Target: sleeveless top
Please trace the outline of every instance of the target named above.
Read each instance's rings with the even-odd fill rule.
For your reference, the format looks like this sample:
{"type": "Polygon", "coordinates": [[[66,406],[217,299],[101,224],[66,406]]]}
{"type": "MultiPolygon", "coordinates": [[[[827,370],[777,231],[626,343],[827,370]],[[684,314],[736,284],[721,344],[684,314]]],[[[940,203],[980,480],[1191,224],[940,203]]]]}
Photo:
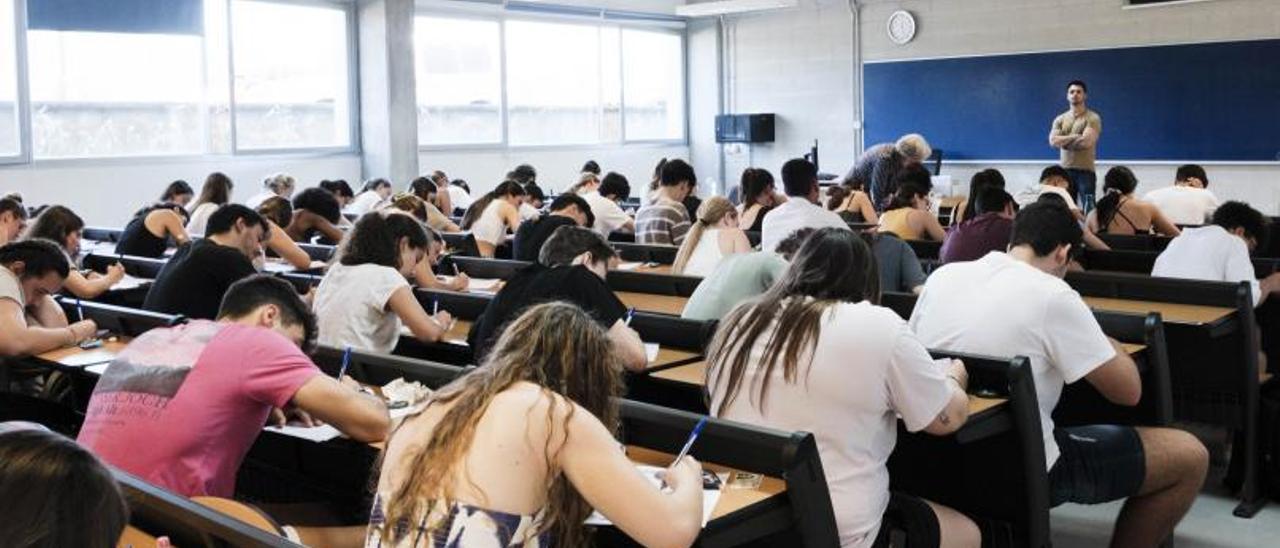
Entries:
{"type": "Polygon", "coordinates": [[[864,223],[865,219],[860,211],[843,210],[837,213],[846,223],[864,223]]]}
{"type": "Polygon", "coordinates": [[[447,508],[436,504],[413,525],[405,519],[394,525],[396,542],[383,542],[382,533],[387,525],[384,506],[385,493],[378,493],[375,497],[366,534],[364,548],[441,548],[464,547],[498,548],[515,547],[538,548],[554,546],[549,532],[538,533],[545,516],[545,508],[533,515],[521,515],[486,509],[456,501],[447,508]],[[428,533],[427,526],[429,521],[440,524],[428,533]]]}
{"type": "Polygon", "coordinates": [[[898,208],[881,213],[879,226],[881,231],[894,232],[900,239],[907,240],[917,240],[922,239],[922,233],[911,228],[908,220],[909,216],[914,209],[907,207],[898,208]]]}
{"type": "Polygon", "coordinates": [[[133,218],[123,230],[115,250],[117,254],[156,258],[162,258],[167,247],[167,238],[154,236],[145,226],[145,220],[150,212],[133,218]]]}
{"type": "Polygon", "coordinates": [[[773,206],[761,206],[756,215],[751,226],[745,230],[747,231],[760,232],[762,231],[762,224],[765,217],[773,208],[773,206]]]}
{"type": "Polygon", "coordinates": [[[712,228],[703,231],[698,243],[691,254],[686,264],[683,275],[705,277],[709,275],[720,263],[724,257],[720,247],[719,239],[722,229],[712,228]]]}
{"type": "Polygon", "coordinates": [[[1137,226],[1123,211],[1123,207],[1129,200],[1124,198],[1120,198],[1111,217],[1105,221],[1100,218],[1098,220],[1098,233],[1103,234],[1111,232],[1110,227],[1118,220],[1128,224],[1133,234],[1149,234],[1153,232],[1153,227],[1149,226],[1144,229],[1137,226]]]}
{"type": "Polygon", "coordinates": [[[496,246],[502,243],[507,231],[506,224],[499,214],[498,210],[502,202],[496,199],[487,205],[479,217],[470,228],[472,233],[477,240],[486,242],[496,246]]]}

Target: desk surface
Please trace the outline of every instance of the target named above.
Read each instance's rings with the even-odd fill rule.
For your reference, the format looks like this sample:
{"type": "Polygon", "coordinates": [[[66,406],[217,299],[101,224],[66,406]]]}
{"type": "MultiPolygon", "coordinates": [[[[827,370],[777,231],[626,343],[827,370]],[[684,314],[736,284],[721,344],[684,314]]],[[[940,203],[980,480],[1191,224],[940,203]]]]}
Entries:
{"type": "MultiPolygon", "coordinates": [[[[648,368],[656,368],[689,361],[700,357],[699,353],[663,346],[659,350],[656,359],[648,365],[648,368]]],[[[458,320],[449,332],[445,336],[441,342],[451,344],[467,346],[467,336],[472,326],[472,321],[458,320]]],[[[412,333],[403,325],[400,336],[412,338],[412,333]]]]}
{"type": "Polygon", "coordinates": [[[65,347],[40,354],[34,357],[42,361],[67,367],[82,367],[109,362],[113,360],[117,354],[127,346],[127,340],[106,341],[101,348],[86,350],[82,349],[77,346],[65,347]]]}
{"type": "Polygon", "coordinates": [[[662,313],[679,316],[687,303],[688,297],[649,294],[620,291],[614,292],[626,306],[635,308],[641,311],[662,313]]]}
{"type": "MultiPolygon", "coordinates": [[[[721,493],[721,497],[711,515],[712,520],[725,516],[786,491],[786,485],[783,480],[764,475],[760,485],[753,489],[736,489],[726,486],[721,493]]],[[[628,445],[626,454],[635,462],[655,466],[664,467],[670,465],[674,455],[641,447],[628,445]]],[[[703,463],[704,469],[717,473],[732,473],[734,469],[709,463],[703,463]]]]}
{"type": "Polygon", "coordinates": [[[1151,312],[1160,312],[1163,322],[1196,325],[1213,324],[1230,316],[1236,311],[1231,308],[1158,302],[1085,296],[1083,299],[1090,308],[1106,311],[1128,313],[1145,314],[1151,312]]]}

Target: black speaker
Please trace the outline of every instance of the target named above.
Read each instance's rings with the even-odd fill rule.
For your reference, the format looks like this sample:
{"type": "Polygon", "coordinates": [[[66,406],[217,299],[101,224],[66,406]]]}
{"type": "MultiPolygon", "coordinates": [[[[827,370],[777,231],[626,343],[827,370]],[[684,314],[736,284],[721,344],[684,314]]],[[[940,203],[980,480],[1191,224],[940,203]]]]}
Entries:
{"type": "Polygon", "coordinates": [[[770,113],[762,114],[739,114],[717,115],[715,122],[717,143],[762,143],[774,141],[775,114],[770,113]]]}

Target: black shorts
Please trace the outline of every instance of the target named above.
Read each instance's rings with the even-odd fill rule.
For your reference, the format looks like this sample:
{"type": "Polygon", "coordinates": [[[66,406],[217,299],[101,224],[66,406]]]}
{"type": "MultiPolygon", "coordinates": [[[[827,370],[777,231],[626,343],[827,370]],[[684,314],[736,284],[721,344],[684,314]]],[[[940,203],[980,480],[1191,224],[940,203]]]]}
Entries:
{"type": "Polygon", "coordinates": [[[913,496],[892,491],[889,503],[885,511],[877,537],[872,548],[888,548],[893,533],[905,534],[907,546],[911,548],[937,548],[940,544],[940,525],[937,517],[932,508],[923,500],[913,496]]]}
{"type": "Polygon", "coordinates": [[[1066,502],[1096,504],[1129,497],[1137,493],[1145,479],[1145,454],[1141,440],[1134,428],[1126,426],[1106,425],[1090,425],[1055,429],[1054,436],[1060,451],[1060,457],[1049,472],[1050,504],[1055,507],[1066,502]]]}

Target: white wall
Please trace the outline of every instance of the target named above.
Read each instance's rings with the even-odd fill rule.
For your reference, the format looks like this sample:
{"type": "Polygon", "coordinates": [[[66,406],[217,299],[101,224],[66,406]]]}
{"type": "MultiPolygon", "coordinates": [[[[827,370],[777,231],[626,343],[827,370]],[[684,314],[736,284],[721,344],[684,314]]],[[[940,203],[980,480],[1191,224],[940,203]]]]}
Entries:
{"type": "Polygon", "coordinates": [[[588,160],[595,160],[601,167],[603,172],[615,171],[627,177],[632,189],[632,196],[641,196],[651,179],[654,167],[661,157],[688,159],[689,150],[687,146],[654,146],[631,145],[624,147],[598,147],[469,151],[440,150],[419,152],[419,169],[426,174],[434,170],[444,170],[451,178],[467,180],[473,195],[490,191],[503,181],[507,172],[519,164],[528,163],[537,169],[539,186],[545,191],[560,191],[577,182],[581,167],[588,160]]]}

